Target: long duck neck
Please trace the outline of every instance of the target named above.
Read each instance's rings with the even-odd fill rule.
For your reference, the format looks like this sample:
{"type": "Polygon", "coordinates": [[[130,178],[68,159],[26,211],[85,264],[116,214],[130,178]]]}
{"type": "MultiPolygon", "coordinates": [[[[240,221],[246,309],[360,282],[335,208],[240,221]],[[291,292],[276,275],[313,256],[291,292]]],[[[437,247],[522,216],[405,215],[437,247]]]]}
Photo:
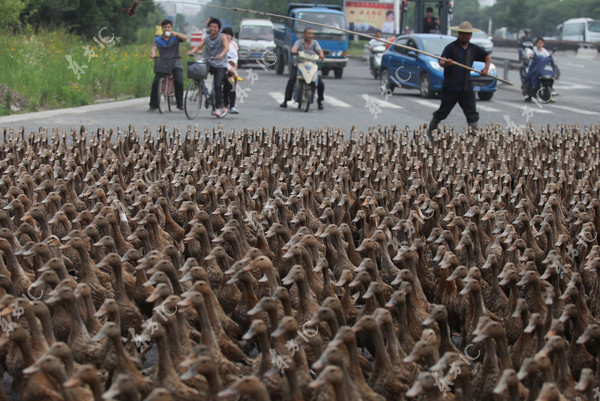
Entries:
{"type": "Polygon", "coordinates": [[[350,365],[350,372],[353,378],[359,385],[363,386],[368,385],[364,377],[363,372],[360,366],[358,355],[356,338],[354,336],[345,340],[344,343],[347,349],[349,355],[350,365]]]}
{"type": "Polygon", "coordinates": [[[393,368],[391,361],[386,349],[384,342],[382,333],[379,327],[374,327],[371,331],[375,345],[376,350],[375,361],[375,365],[372,374],[376,377],[384,372],[391,372],[393,368]]]}
{"type": "Polygon", "coordinates": [[[272,355],[270,354],[271,350],[267,333],[259,333],[257,336],[257,348],[261,355],[261,363],[258,372],[258,377],[262,379],[265,373],[271,369],[272,365],[272,355]]]}
{"type": "Polygon", "coordinates": [[[206,304],[196,305],[196,310],[198,314],[200,322],[202,334],[203,334],[202,339],[203,343],[211,348],[216,350],[220,349],[213,328],[208,314],[206,304]]]}

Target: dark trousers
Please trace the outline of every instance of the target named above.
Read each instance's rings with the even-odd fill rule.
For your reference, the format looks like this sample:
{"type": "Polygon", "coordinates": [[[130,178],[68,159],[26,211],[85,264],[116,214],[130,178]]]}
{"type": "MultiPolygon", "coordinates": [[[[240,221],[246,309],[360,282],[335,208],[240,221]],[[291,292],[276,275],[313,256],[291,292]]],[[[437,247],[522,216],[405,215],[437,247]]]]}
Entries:
{"type": "MultiPolygon", "coordinates": [[[[285,93],[285,100],[286,102],[291,100],[293,95],[294,86],[297,78],[298,70],[297,66],[293,66],[290,71],[290,75],[286,86],[285,93]]],[[[324,84],[321,76],[319,76],[317,88],[317,92],[318,96],[317,98],[317,102],[322,102],[324,98],[324,84]]]]}
{"type": "MultiPolygon", "coordinates": [[[[183,74],[181,68],[175,68],[172,72],[174,82],[175,96],[178,109],[183,107],[183,74]]],[[[159,79],[166,76],[163,74],[155,74],[154,80],[152,86],[150,102],[150,108],[156,108],[159,106],[158,91],[159,79]]]]}
{"type": "Polygon", "coordinates": [[[229,80],[230,79],[224,79],[223,88],[224,94],[224,102],[226,107],[227,105],[230,109],[231,108],[235,106],[236,96],[236,91],[235,84],[233,86],[229,80]]]}
{"type": "Polygon", "coordinates": [[[433,117],[441,121],[447,118],[454,106],[458,103],[462,109],[466,117],[468,123],[478,122],[479,118],[479,114],[476,110],[476,106],[475,93],[472,91],[444,91],[443,89],[441,97],[441,104],[438,110],[433,113],[433,117]]]}
{"type": "Polygon", "coordinates": [[[211,66],[210,71],[214,77],[214,81],[215,107],[219,109],[223,107],[223,83],[227,70],[226,68],[216,68],[211,66]]]}

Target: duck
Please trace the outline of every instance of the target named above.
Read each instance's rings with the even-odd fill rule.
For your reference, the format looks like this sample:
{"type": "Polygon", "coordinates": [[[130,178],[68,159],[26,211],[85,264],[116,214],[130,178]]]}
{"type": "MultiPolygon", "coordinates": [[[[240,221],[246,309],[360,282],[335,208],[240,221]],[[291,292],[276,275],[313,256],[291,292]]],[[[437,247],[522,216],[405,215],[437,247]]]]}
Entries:
{"type": "Polygon", "coordinates": [[[403,372],[398,372],[398,367],[392,364],[384,343],[383,336],[374,316],[364,316],[356,322],[352,328],[355,333],[365,330],[372,336],[376,348],[375,363],[369,382],[372,389],[383,396],[388,400],[397,399],[398,394],[405,394],[409,387],[402,381],[407,379],[399,375],[403,372]]]}
{"type": "Polygon", "coordinates": [[[502,375],[495,388],[493,392],[497,395],[508,394],[509,401],[520,401],[526,399],[529,393],[529,391],[521,385],[520,385],[517,373],[514,369],[508,368],[503,370],[502,375]]]}
{"type": "Polygon", "coordinates": [[[150,379],[141,375],[140,368],[138,361],[127,354],[121,342],[121,330],[115,322],[107,321],[93,339],[95,341],[100,341],[106,338],[111,343],[112,347],[111,351],[115,353],[116,359],[115,369],[111,373],[111,377],[116,378],[120,375],[124,375],[132,380],[134,385],[139,393],[143,397],[147,396],[150,392],[152,388],[152,383],[150,379]]]}
{"type": "Polygon", "coordinates": [[[85,364],[79,366],[72,376],[67,381],[63,383],[64,387],[68,390],[85,385],[87,385],[93,396],[94,401],[98,401],[102,400],[102,384],[97,370],[92,364],[85,364]]]}
{"type": "Polygon", "coordinates": [[[245,376],[238,379],[230,386],[226,389],[218,393],[218,398],[223,398],[235,396],[247,396],[257,401],[271,401],[271,398],[264,384],[260,380],[259,378],[252,376],[245,376]]]}
{"type": "Polygon", "coordinates": [[[327,384],[333,388],[334,398],[337,401],[347,400],[356,401],[360,400],[360,396],[353,386],[349,386],[350,383],[339,367],[331,365],[324,368],[314,381],[309,384],[309,388],[316,389],[327,384]]]}
{"type": "Polygon", "coordinates": [[[181,381],[175,369],[167,347],[166,331],[164,327],[160,322],[152,321],[152,324],[147,324],[142,335],[149,336],[151,340],[157,344],[159,354],[158,363],[158,367],[155,374],[151,379],[155,386],[160,387],[168,388],[174,401],[190,401],[199,399],[202,395],[197,389],[189,387],[181,381]]]}

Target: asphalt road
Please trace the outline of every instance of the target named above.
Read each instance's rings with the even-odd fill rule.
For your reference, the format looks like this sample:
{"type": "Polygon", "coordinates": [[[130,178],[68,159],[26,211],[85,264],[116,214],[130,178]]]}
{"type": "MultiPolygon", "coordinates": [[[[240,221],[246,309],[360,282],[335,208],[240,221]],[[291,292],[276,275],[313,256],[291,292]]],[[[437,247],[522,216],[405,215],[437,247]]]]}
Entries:
{"type": "MultiPolygon", "coordinates": [[[[40,127],[57,128],[65,130],[85,125],[88,129],[126,127],[132,123],[139,132],[145,125],[154,131],[159,124],[186,129],[190,123],[202,128],[222,125],[227,130],[255,129],[274,126],[315,128],[325,126],[339,127],[349,132],[352,126],[365,131],[370,127],[380,125],[385,126],[414,127],[430,121],[432,112],[439,106],[439,99],[422,99],[416,90],[396,89],[391,96],[382,95],[378,81],[369,76],[366,62],[352,59],[342,78],[325,77],[325,110],[317,111],[315,103],[307,113],[297,110],[291,102],[286,110],[278,106],[282,99],[287,76],[276,75],[274,71],[265,71],[258,67],[241,69],[241,76],[246,79],[239,85],[238,102],[240,114],[218,119],[210,115],[209,110],[203,109],[195,120],[189,121],[182,112],[159,113],[146,113],[149,98],[145,98],[69,109],[0,117],[0,127],[25,127],[26,132],[37,131],[40,127]]],[[[600,63],[599,59],[584,59],[558,55],[556,59],[561,69],[561,80],[554,83],[558,95],[554,104],[524,103],[521,97],[518,71],[510,71],[509,78],[516,86],[501,85],[491,101],[477,101],[480,114],[480,125],[491,123],[522,125],[532,123],[538,128],[550,125],[579,123],[583,126],[600,123],[600,78],[597,73],[600,63]]],[[[444,123],[463,128],[467,123],[458,105],[444,123]]],[[[498,64],[498,73],[502,77],[503,69],[498,64]]],[[[495,53],[506,56],[510,54],[495,53]]]]}

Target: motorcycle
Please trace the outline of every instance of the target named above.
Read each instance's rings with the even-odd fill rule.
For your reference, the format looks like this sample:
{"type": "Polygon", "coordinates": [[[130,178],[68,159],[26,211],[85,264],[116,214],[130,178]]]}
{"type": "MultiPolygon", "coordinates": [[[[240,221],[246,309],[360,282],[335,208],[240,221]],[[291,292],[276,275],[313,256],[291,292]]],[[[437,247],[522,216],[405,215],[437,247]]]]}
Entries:
{"type": "Polygon", "coordinates": [[[370,52],[368,62],[369,60],[369,65],[370,71],[374,78],[378,80],[379,74],[379,69],[380,71],[382,57],[386,50],[385,44],[380,42],[372,46],[368,46],[370,52]]]}
{"type": "Polygon", "coordinates": [[[525,83],[525,91],[526,101],[531,101],[531,98],[534,97],[545,103],[553,101],[553,84],[555,79],[557,79],[557,69],[552,55],[545,57],[536,55],[531,59],[525,83]]]}
{"type": "Polygon", "coordinates": [[[526,80],[528,72],[529,65],[531,61],[530,55],[533,51],[534,46],[533,41],[528,40],[522,41],[519,45],[519,62],[521,63],[520,70],[521,86],[523,95],[527,96],[527,91],[526,80]]]}
{"type": "Polygon", "coordinates": [[[298,108],[307,112],[310,106],[314,101],[315,91],[317,87],[319,78],[317,61],[320,57],[312,51],[300,51],[298,54],[298,72],[294,92],[294,99],[298,104],[298,108]]]}

